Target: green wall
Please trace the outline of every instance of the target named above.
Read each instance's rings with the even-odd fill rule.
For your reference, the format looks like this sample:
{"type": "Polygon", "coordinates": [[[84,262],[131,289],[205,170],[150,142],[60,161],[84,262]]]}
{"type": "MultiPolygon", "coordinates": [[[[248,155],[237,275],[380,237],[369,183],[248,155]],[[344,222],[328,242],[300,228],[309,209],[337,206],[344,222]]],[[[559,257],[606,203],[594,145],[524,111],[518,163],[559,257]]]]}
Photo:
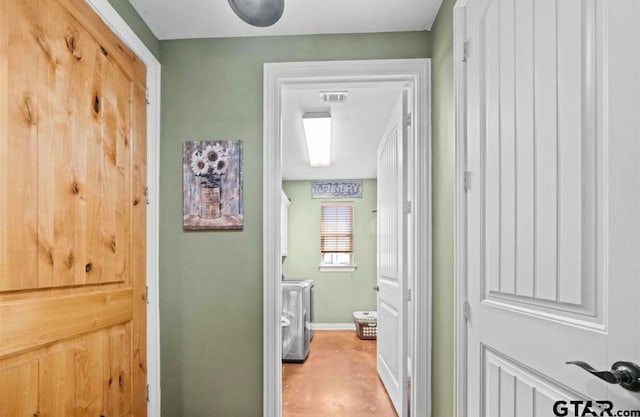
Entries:
{"type": "Polygon", "coordinates": [[[318,267],[320,260],[320,210],[322,199],[311,199],[311,181],[283,181],[283,189],[291,201],[288,213],[288,255],[283,264],[283,272],[286,278],[309,278],[314,280],[315,323],[353,323],[352,313],[356,310],[376,310],[376,293],[372,290],[376,283],[376,214],[377,198],[376,179],[363,180],[363,198],[340,200],[336,199],[330,201],[352,201],[354,205],[354,258],[357,268],[355,272],[320,272],[318,267]]]}
{"type": "Polygon", "coordinates": [[[162,115],[160,201],[160,300],[162,391],[162,414],[167,417],[258,417],[262,415],[262,122],[263,62],[430,57],[430,34],[426,32],[394,33],[160,41],[162,69],[162,115]],[[240,232],[183,232],[182,225],[181,149],[184,140],[233,137],[244,141],[244,164],[245,228],[240,232]]]}
{"type": "Polygon", "coordinates": [[[160,57],[160,44],[158,40],[131,4],[126,0],[108,0],[111,5],[132,29],[138,36],[158,60],[160,57]]]}
{"type": "Polygon", "coordinates": [[[454,356],[455,352],[454,333],[455,326],[454,313],[454,164],[454,148],[453,63],[453,28],[452,11],[456,0],[444,0],[432,30],[432,92],[433,108],[432,113],[433,199],[433,361],[432,417],[453,417],[455,412],[454,393],[454,356]]]}

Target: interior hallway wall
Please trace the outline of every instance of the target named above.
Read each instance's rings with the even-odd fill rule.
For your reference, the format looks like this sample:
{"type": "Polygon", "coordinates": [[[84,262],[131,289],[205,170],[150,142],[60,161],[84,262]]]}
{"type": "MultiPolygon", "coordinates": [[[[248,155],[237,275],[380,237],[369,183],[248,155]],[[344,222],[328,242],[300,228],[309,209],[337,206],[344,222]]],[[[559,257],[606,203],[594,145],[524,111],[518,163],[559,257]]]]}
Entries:
{"type": "Polygon", "coordinates": [[[315,323],[353,323],[353,310],[375,310],[377,298],[373,289],[376,285],[377,253],[376,234],[376,215],[374,211],[377,205],[377,180],[367,178],[363,183],[363,197],[350,199],[311,199],[311,181],[283,181],[283,190],[291,201],[288,213],[288,254],[283,263],[283,272],[286,279],[301,278],[314,279],[315,323]],[[352,201],[354,208],[354,222],[353,241],[354,258],[357,268],[354,272],[319,272],[320,254],[320,227],[321,205],[322,201],[352,201]]]}
{"type": "Polygon", "coordinates": [[[433,107],[432,116],[433,132],[432,136],[433,214],[433,320],[432,382],[432,417],[451,417],[455,416],[454,395],[454,357],[455,353],[454,332],[455,327],[454,312],[454,171],[455,167],[454,148],[453,57],[453,7],[456,0],[444,0],[432,30],[432,101],[433,107]]]}
{"type": "Polygon", "coordinates": [[[262,178],[263,64],[267,62],[407,58],[425,58],[431,55],[429,32],[396,33],[213,39],[161,41],[162,75],[162,118],[160,200],[160,300],[162,391],[162,414],[167,417],[258,417],[262,415],[262,344],[263,338],[262,297],[262,178]],[[241,232],[219,231],[183,232],[182,227],[182,182],[181,166],[182,144],[186,140],[219,138],[243,140],[244,162],[245,227],[241,232]]]}

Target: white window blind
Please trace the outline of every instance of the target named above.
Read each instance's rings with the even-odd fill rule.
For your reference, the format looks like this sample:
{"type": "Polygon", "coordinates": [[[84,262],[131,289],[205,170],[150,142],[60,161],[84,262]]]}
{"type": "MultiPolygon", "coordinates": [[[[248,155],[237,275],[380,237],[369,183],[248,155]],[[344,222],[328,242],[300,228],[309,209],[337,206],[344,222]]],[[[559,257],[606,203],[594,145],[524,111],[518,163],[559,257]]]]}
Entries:
{"type": "Polygon", "coordinates": [[[353,206],[352,202],[322,202],[321,207],[321,253],[349,253],[353,252],[353,206]]]}

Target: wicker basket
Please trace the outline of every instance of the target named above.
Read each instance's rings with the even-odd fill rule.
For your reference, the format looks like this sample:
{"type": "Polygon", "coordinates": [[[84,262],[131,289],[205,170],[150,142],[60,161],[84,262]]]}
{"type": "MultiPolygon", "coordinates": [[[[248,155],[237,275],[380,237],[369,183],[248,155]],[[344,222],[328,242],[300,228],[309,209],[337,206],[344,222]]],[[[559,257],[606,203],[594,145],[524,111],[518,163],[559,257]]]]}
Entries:
{"type": "Polygon", "coordinates": [[[375,340],[377,337],[377,312],[373,311],[355,311],[353,314],[354,320],[356,327],[356,331],[357,335],[360,339],[369,340],[375,340]]]}

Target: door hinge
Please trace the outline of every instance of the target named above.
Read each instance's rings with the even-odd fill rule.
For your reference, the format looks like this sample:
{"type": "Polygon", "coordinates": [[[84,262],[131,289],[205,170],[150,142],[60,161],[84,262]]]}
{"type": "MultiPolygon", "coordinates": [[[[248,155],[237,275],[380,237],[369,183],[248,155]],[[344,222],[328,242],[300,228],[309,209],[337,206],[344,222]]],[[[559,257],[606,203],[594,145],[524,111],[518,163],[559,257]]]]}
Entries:
{"type": "Polygon", "coordinates": [[[468,322],[470,318],[470,310],[471,310],[469,302],[466,299],[463,303],[462,307],[462,311],[464,319],[468,322]]]}
{"type": "Polygon", "coordinates": [[[467,41],[463,43],[463,53],[462,62],[467,62],[467,61],[469,54],[469,41],[467,41]]]}
{"type": "Polygon", "coordinates": [[[412,289],[408,288],[410,289],[407,289],[407,301],[411,302],[412,300],[412,289]]]}
{"type": "Polygon", "coordinates": [[[149,192],[149,187],[147,187],[149,186],[145,187],[145,191],[146,203],[148,205],[150,205],[149,192]]]}
{"type": "Polygon", "coordinates": [[[405,214],[411,214],[412,212],[412,203],[411,201],[407,201],[406,203],[405,201],[405,214]]]}
{"type": "Polygon", "coordinates": [[[463,189],[465,193],[469,191],[471,188],[471,172],[467,171],[465,171],[463,175],[463,189]]]}
{"type": "Polygon", "coordinates": [[[149,288],[147,285],[145,288],[145,299],[147,306],[149,303],[149,288]]]}
{"type": "Polygon", "coordinates": [[[150,91],[148,87],[147,86],[145,93],[146,103],[149,104],[151,103],[150,98],[150,91]]]}
{"type": "Polygon", "coordinates": [[[406,117],[406,127],[411,127],[412,125],[412,113],[408,113],[406,117]]]}
{"type": "Polygon", "coordinates": [[[146,386],[146,401],[149,402],[150,402],[150,387],[148,383],[146,386]]]}

